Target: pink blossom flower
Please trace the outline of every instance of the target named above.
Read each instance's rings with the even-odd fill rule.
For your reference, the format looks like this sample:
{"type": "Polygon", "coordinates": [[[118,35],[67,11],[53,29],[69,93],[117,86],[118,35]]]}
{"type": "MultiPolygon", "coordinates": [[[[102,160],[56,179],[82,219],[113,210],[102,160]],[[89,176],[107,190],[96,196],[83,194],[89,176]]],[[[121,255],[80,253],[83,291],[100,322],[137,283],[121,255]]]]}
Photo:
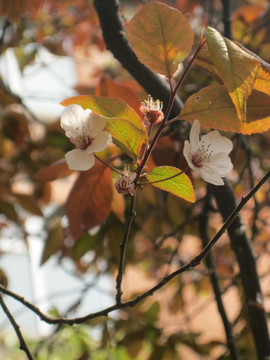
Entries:
{"type": "Polygon", "coordinates": [[[223,136],[216,130],[202,136],[200,141],[200,124],[198,120],[195,120],[192,126],[190,134],[190,141],[185,141],[183,153],[190,168],[195,171],[199,172],[201,177],[207,182],[216,185],[223,185],[224,183],[222,178],[228,175],[232,168],[232,162],[228,155],[231,151],[233,146],[231,140],[223,136]]]}
{"type": "Polygon", "coordinates": [[[94,153],[104,150],[111,141],[111,136],[108,132],[103,130],[106,125],[106,119],[96,114],[89,109],[84,110],[81,106],[74,104],[67,107],[62,114],[60,123],[61,127],[65,130],[65,134],[76,147],[76,149],[67,152],[65,156],[69,168],[73,170],[77,170],[81,171],[90,169],[94,165],[95,161],[94,153]]]}

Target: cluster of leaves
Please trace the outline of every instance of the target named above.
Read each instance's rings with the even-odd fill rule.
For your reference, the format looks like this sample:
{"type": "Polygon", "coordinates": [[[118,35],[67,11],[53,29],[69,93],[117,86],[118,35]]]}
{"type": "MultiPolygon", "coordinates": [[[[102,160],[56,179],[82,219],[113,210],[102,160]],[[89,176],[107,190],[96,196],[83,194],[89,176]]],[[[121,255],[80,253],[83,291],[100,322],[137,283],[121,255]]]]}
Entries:
{"type": "MultiPolygon", "coordinates": [[[[192,123],[197,118],[204,127],[230,131],[236,146],[233,155],[235,170],[234,190],[239,197],[259,178],[261,172],[269,167],[269,151],[270,101],[270,82],[269,65],[245,48],[221,36],[217,30],[209,26],[206,35],[206,41],[194,62],[197,67],[190,71],[179,93],[187,100],[178,118],[192,123]],[[197,82],[199,68],[201,85],[208,85],[197,92],[189,93],[189,89],[197,82]],[[238,134],[254,134],[250,141],[257,160],[251,160],[251,151],[247,140],[238,134]],[[253,166],[261,170],[257,174],[252,171],[253,166]]],[[[1,159],[1,230],[18,226],[21,230],[21,238],[28,242],[24,224],[26,213],[43,216],[42,208],[51,201],[51,181],[65,177],[72,173],[64,162],[59,161],[71,146],[57,124],[43,126],[29,122],[18,108],[19,99],[2,87],[1,106],[1,159]],[[19,190],[22,182],[30,187],[28,193],[19,190]],[[33,129],[41,129],[42,135],[35,138],[33,129]]],[[[131,200],[115,192],[111,170],[98,163],[94,168],[79,174],[64,205],[69,224],[65,229],[61,220],[63,213],[58,207],[51,218],[46,219],[47,237],[42,260],[42,264],[53,255],[66,256],[73,260],[77,272],[100,272],[98,264],[101,260],[106,262],[106,272],[114,274],[119,262],[119,246],[125,231],[126,208],[131,200]],[[94,255],[88,264],[83,257],[89,250],[94,255]],[[94,235],[87,232],[97,226],[98,230],[94,235]],[[70,248],[70,236],[74,245],[70,248]]],[[[142,272],[142,277],[146,282],[160,279],[194,255],[194,248],[200,248],[198,219],[202,210],[199,199],[194,205],[195,195],[192,183],[186,175],[181,176],[172,183],[168,180],[138,189],[136,198],[138,214],[131,232],[132,241],[127,249],[126,263],[142,272]]],[[[162,295],[166,302],[159,298],[153,303],[149,302],[138,308],[121,312],[121,320],[111,320],[114,334],[112,341],[106,322],[101,319],[96,325],[101,326],[103,334],[100,349],[108,347],[107,351],[97,350],[95,358],[103,359],[112,346],[112,358],[178,359],[186,345],[196,353],[205,356],[209,355],[213,348],[224,349],[224,343],[219,341],[201,342],[198,332],[185,330],[186,324],[176,327],[180,332],[166,331],[166,321],[162,320],[162,312],[175,322],[175,316],[189,311],[186,291],[203,298],[210,287],[205,269],[202,265],[181,279],[170,283],[162,295]]],[[[16,46],[22,69],[35,55],[28,58],[22,49],[31,42],[45,46],[56,54],[64,54],[63,40],[72,38],[73,47],[85,48],[94,43],[102,50],[104,46],[96,15],[92,3],[85,1],[50,1],[45,11],[39,2],[19,1],[24,7],[18,14],[27,11],[28,17],[20,21],[12,6],[5,9],[2,1],[2,14],[8,16],[10,22],[17,21],[17,30],[12,26],[13,38],[3,47],[16,46]],[[31,28],[30,38],[25,38],[28,33],[22,30],[31,28]]],[[[112,135],[115,144],[99,155],[121,169],[127,164],[135,168],[149,139],[138,110],[140,103],[146,96],[140,87],[130,86],[133,82],[116,67],[103,70],[119,80],[102,77],[97,88],[89,95],[72,98],[62,102],[64,106],[76,103],[107,118],[107,129],[112,135]]],[[[174,85],[174,73],[191,52],[194,35],[188,21],[176,8],[193,13],[196,6],[203,8],[203,2],[178,0],[175,9],[161,3],[151,3],[143,7],[126,26],[128,37],[138,57],[146,66],[163,75],[174,85]]],[[[187,166],[182,155],[183,141],[188,133],[180,134],[177,127],[168,128],[157,144],[147,164],[147,180],[151,182],[168,178],[187,166]]],[[[256,7],[256,16],[251,18],[247,15],[255,12],[254,5],[237,9],[233,17],[234,38],[264,58],[268,46],[267,39],[267,14],[259,21],[257,15],[263,9],[256,7]]],[[[258,254],[270,252],[267,246],[269,198],[267,190],[261,191],[255,201],[255,210],[247,208],[248,225],[258,254]]],[[[215,249],[217,271],[221,277],[220,283],[225,293],[237,280],[238,270],[233,260],[234,256],[225,238],[215,249]]],[[[239,348],[250,355],[253,351],[241,314],[235,320],[239,334],[239,348]]],[[[77,343],[78,353],[74,354],[74,359],[88,359],[90,349],[97,347],[85,340],[77,343]]],[[[61,345],[87,337],[86,333],[75,334],[76,330],[63,329],[68,333],[62,338],[60,333],[58,340],[61,345]]],[[[196,186],[196,193],[200,199],[205,195],[205,185],[198,179],[192,179],[196,186]]],[[[209,232],[214,233],[220,223],[218,216],[213,216],[209,232]]],[[[38,359],[43,359],[47,354],[40,352],[38,359]]]]}

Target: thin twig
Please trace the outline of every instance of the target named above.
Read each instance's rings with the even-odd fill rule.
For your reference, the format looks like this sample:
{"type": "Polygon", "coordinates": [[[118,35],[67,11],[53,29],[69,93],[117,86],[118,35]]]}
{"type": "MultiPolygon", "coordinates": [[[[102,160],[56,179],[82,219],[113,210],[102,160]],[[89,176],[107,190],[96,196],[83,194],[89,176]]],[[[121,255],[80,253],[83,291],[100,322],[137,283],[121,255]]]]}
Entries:
{"type": "Polygon", "coordinates": [[[6,314],[8,318],[16,333],[19,340],[20,345],[20,349],[25,352],[26,355],[29,360],[34,360],[25,342],[21,332],[19,326],[16,322],[14,318],[10,312],[4,301],[3,296],[4,295],[0,294],[0,304],[3,310],[6,314]]]}
{"type": "Polygon", "coordinates": [[[116,297],[116,304],[120,304],[121,303],[121,299],[122,293],[121,287],[123,275],[123,271],[125,258],[125,255],[127,243],[129,236],[132,223],[135,216],[135,196],[131,196],[131,200],[128,219],[127,218],[127,223],[126,230],[124,235],[123,240],[120,245],[120,256],[118,272],[116,280],[116,292],[117,290],[116,297]]]}

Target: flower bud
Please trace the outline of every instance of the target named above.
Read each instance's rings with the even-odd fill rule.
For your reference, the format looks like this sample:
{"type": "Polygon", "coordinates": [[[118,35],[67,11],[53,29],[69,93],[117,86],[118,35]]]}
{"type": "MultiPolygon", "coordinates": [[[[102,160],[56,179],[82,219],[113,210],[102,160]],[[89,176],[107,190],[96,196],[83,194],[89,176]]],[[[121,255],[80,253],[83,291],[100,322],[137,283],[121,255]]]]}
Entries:
{"type": "Polygon", "coordinates": [[[127,174],[129,175],[124,175],[120,178],[116,180],[115,187],[118,193],[125,194],[129,194],[132,196],[136,195],[135,194],[135,186],[134,181],[136,177],[137,174],[134,172],[132,173],[127,174]]]}
{"type": "Polygon", "coordinates": [[[145,126],[149,126],[149,124],[156,124],[162,121],[164,117],[162,110],[163,103],[158,100],[154,101],[152,97],[149,95],[147,99],[141,104],[140,109],[144,116],[144,119],[143,119],[145,126]]]}

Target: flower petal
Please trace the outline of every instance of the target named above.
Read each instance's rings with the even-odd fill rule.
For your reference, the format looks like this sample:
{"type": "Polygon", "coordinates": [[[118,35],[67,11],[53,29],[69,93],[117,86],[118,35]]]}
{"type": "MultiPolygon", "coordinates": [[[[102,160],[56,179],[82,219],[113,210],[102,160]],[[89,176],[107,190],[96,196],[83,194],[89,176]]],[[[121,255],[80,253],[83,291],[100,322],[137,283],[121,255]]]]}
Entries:
{"type": "Polygon", "coordinates": [[[110,133],[106,131],[102,131],[102,132],[97,135],[97,136],[88,147],[86,150],[86,151],[88,154],[101,151],[105,149],[112,140],[111,135],[110,133]]]}
{"type": "Polygon", "coordinates": [[[200,171],[199,171],[202,178],[204,180],[209,183],[216,185],[224,185],[224,183],[223,179],[219,176],[213,171],[209,171],[209,170],[205,168],[201,168],[200,171]]]}
{"type": "Polygon", "coordinates": [[[70,137],[75,137],[80,133],[82,132],[82,128],[90,124],[87,124],[91,110],[87,109],[88,110],[85,110],[80,106],[76,104],[73,104],[66,107],[61,116],[60,124],[63,129],[64,129],[67,137],[72,138],[70,137]]]}
{"type": "Polygon", "coordinates": [[[198,148],[200,140],[199,138],[200,132],[200,124],[199,120],[195,119],[191,128],[190,135],[190,142],[191,150],[192,154],[196,152],[198,148]]]}
{"type": "Polygon", "coordinates": [[[76,170],[81,171],[90,169],[94,164],[95,163],[95,159],[93,154],[88,154],[86,150],[74,149],[74,150],[67,152],[65,156],[68,166],[71,170],[76,170]]]}
{"type": "Polygon", "coordinates": [[[231,151],[233,147],[232,142],[231,140],[225,137],[220,135],[219,131],[215,130],[201,137],[201,142],[203,142],[207,145],[210,144],[211,148],[211,150],[215,153],[222,153],[229,154],[231,151]]]}
{"type": "Polygon", "coordinates": [[[189,167],[193,170],[197,170],[196,169],[192,162],[192,156],[193,154],[191,150],[191,146],[189,142],[186,140],[184,144],[183,153],[184,156],[187,162],[189,167]]]}
{"type": "Polygon", "coordinates": [[[223,177],[228,175],[228,173],[232,170],[233,166],[230,157],[224,153],[217,153],[219,154],[215,154],[211,155],[210,160],[210,161],[207,165],[206,163],[206,167],[210,167],[221,176],[223,177]]]}
{"type": "Polygon", "coordinates": [[[106,119],[104,117],[100,116],[97,114],[93,112],[91,114],[91,125],[92,123],[91,130],[91,136],[92,138],[96,138],[99,133],[103,130],[107,123],[106,119]]]}

